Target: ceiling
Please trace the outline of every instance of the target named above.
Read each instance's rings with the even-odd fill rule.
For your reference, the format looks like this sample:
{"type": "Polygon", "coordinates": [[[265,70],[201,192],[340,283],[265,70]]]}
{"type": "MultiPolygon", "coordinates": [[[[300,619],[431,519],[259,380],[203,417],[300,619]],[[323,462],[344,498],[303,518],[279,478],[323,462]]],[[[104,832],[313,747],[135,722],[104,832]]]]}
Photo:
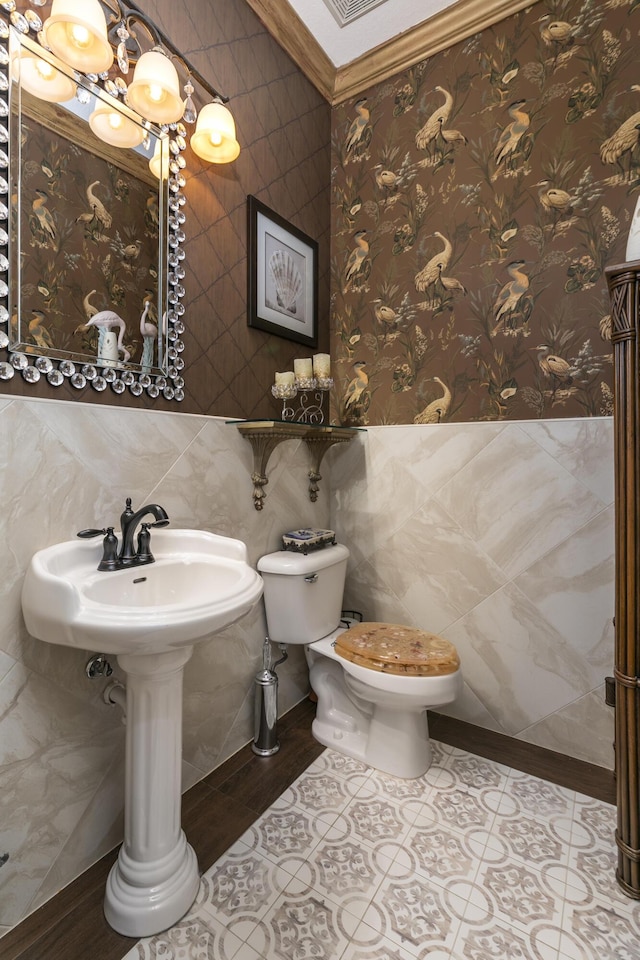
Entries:
{"type": "Polygon", "coordinates": [[[338,103],[393,75],[516,12],[532,5],[532,0],[373,0],[246,0],[265,26],[324,97],[332,104],[338,103]],[[351,2],[367,12],[341,27],[336,17],[341,9],[351,2]],[[335,17],[328,5],[337,7],[338,12],[335,17]]]}
{"type": "Polygon", "coordinates": [[[332,0],[286,0],[307,27],[336,68],[356,60],[376,47],[407,31],[432,17],[453,4],[454,0],[384,0],[368,0],[357,8],[364,13],[342,26],[336,18],[343,8],[332,0]],[[330,9],[336,10],[335,16],[330,9]]]}

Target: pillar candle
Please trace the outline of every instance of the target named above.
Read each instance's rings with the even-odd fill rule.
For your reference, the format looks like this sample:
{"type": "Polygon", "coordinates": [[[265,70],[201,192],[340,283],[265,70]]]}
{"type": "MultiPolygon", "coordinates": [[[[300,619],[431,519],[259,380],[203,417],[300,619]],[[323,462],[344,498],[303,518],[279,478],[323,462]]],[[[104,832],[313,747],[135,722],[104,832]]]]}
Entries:
{"type": "Polygon", "coordinates": [[[318,354],[313,356],[313,373],[316,378],[321,379],[326,379],[330,378],[330,354],[318,354]]]}
{"type": "Polygon", "coordinates": [[[312,360],[309,358],[303,358],[301,359],[294,359],[294,371],[296,379],[311,379],[313,376],[313,369],[312,360]]]}
{"type": "Polygon", "coordinates": [[[290,371],[285,372],[276,372],[275,377],[275,385],[293,386],[295,378],[294,372],[290,371]]]}

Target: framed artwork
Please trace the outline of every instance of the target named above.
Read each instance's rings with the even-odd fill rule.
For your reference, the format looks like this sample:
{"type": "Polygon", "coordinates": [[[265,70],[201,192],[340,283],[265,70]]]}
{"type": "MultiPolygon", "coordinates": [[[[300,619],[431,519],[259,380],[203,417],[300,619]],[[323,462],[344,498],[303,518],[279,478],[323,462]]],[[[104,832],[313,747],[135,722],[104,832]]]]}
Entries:
{"type": "Polygon", "coordinates": [[[255,197],[248,195],[248,284],[249,326],[312,347],[317,346],[318,243],[266,206],[255,197]]]}

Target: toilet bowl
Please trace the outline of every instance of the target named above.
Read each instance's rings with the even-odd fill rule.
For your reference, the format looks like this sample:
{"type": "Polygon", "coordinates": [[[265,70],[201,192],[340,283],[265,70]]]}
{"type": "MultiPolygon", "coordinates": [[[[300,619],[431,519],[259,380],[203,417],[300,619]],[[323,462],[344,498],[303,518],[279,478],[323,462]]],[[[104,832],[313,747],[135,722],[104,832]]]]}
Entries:
{"type": "Polygon", "coordinates": [[[280,644],[304,644],[311,684],[319,702],[312,728],[313,736],[321,743],[377,769],[400,778],[412,779],[423,775],[432,763],[426,710],[453,702],[462,690],[462,676],[455,648],[443,639],[413,628],[387,624],[361,624],[353,620],[341,620],[341,606],[349,552],[344,545],[338,544],[304,555],[284,550],[261,557],[257,565],[264,582],[264,599],[269,639],[280,644]]]}

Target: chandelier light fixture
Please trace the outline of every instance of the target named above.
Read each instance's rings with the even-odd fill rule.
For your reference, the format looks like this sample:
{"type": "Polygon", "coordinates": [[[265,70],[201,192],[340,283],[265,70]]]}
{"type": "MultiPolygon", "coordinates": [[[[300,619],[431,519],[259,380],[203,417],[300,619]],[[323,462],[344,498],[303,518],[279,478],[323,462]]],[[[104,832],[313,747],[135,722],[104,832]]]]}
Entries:
{"type": "Polygon", "coordinates": [[[89,125],[94,134],[103,141],[113,146],[124,148],[133,148],[140,145],[143,141],[145,136],[145,130],[133,120],[123,115],[121,111],[110,106],[106,103],[100,102],[89,116],[89,125]]]}
{"type": "Polygon", "coordinates": [[[236,159],[240,151],[240,147],[236,137],[235,123],[230,110],[218,99],[205,105],[197,117],[196,129],[191,138],[191,147],[201,158],[214,163],[223,163],[230,162],[236,159]]]}
{"type": "Polygon", "coordinates": [[[100,73],[109,69],[113,61],[113,52],[108,38],[106,21],[99,0],[53,0],[50,15],[43,26],[46,44],[58,58],[76,70],[86,73],[100,73]]]}
{"type": "MultiPolygon", "coordinates": [[[[180,122],[197,125],[191,139],[191,147],[200,158],[213,163],[227,163],[236,159],[240,151],[233,118],[226,104],[229,99],[212,87],[144,12],[130,0],[53,0],[50,13],[42,27],[42,44],[67,66],[103,83],[108,94],[122,97],[125,104],[144,120],[165,128],[180,122]],[[199,114],[192,95],[198,90],[205,102],[199,114]],[[183,97],[178,69],[184,73],[183,97]],[[134,68],[131,81],[127,81],[132,64],[134,68]]],[[[27,53],[20,58],[21,77],[30,83],[29,91],[44,99],[62,101],[74,96],[73,82],[45,60],[27,53]],[[58,74],[59,90],[54,86],[52,70],[58,74]]],[[[131,147],[143,142],[144,131],[138,124],[99,101],[89,121],[93,132],[104,141],[114,146],[131,147]]],[[[160,169],[159,159],[154,166],[160,169]]]]}
{"type": "Polygon", "coordinates": [[[76,84],[73,80],[35,52],[24,49],[12,64],[13,79],[20,82],[21,86],[36,97],[42,100],[53,103],[62,103],[73,98],[76,93],[76,84]]]}
{"type": "Polygon", "coordinates": [[[170,170],[169,163],[169,155],[167,150],[163,148],[163,142],[159,137],[156,141],[153,155],[149,163],[149,167],[153,175],[159,180],[168,180],[170,170]]]}

